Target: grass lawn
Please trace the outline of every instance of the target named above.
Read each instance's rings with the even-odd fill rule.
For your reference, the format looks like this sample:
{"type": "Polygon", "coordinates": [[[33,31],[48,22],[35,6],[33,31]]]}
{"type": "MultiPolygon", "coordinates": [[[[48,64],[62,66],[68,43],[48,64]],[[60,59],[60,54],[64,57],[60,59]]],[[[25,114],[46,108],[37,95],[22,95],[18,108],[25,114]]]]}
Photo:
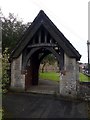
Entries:
{"type": "Polygon", "coordinates": [[[44,79],[48,80],[46,79],[51,80],[57,81],[61,78],[59,78],[59,73],[51,72],[46,72],[42,73],[39,73],[39,76],[40,78],[46,80],[44,79]]]}
{"type": "MultiPolygon", "coordinates": [[[[39,73],[39,76],[40,78],[45,80],[45,79],[57,81],[61,78],[59,78],[59,73],[51,72],[45,72],[43,73],[39,73]]],[[[88,77],[85,75],[81,73],[80,74],[80,81],[82,82],[86,82],[90,81],[90,77],[88,77]]]]}
{"type": "Polygon", "coordinates": [[[87,76],[82,73],[80,73],[80,81],[83,82],[90,82],[90,77],[87,76]]]}

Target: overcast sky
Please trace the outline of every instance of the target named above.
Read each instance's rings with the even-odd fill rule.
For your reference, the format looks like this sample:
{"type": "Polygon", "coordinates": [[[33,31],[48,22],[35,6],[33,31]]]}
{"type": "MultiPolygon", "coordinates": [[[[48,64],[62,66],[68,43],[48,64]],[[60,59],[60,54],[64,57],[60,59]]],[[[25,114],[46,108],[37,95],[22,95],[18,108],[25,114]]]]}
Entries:
{"type": "Polygon", "coordinates": [[[8,16],[8,13],[13,13],[23,20],[25,22],[32,22],[39,12],[42,9],[54,23],[59,29],[73,45],[79,52],[82,56],[80,61],[86,63],[88,61],[87,54],[87,43],[86,45],[88,38],[88,0],[0,0],[0,7],[2,11],[5,16],[8,16]]]}

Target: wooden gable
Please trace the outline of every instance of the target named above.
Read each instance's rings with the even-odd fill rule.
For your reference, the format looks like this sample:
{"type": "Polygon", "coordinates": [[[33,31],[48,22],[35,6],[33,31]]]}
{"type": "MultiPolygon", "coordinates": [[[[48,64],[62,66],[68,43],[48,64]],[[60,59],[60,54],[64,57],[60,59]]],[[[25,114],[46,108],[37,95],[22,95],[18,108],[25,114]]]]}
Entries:
{"type": "Polygon", "coordinates": [[[54,24],[48,17],[44,12],[44,11],[41,10],[37,16],[29,27],[24,34],[19,42],[15,48],[12,52],[11,55],[11,59],[17,58],[23,51],[29,43],[31,40],[35,35],[38,30],[42,27],[47,31],[48,31],[48,32],[52,37],[56,42],[57,40],[58,45],[62,48],[67,55],[72,58],[76,58],[76,60],[80,60],[81,56],[79,53],[74,47],[67,39],[59,30],[54,24]]]}

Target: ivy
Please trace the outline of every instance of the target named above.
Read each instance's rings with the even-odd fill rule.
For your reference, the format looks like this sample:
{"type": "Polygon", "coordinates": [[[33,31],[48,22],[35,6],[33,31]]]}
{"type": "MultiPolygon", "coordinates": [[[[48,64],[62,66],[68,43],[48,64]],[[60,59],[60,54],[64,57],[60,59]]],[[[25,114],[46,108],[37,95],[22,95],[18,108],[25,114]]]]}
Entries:
{"type": "Polygon", "coordinates": [[[10,69],[9,56],[8,52],[8,48],[5,48],[5,49],[2,56],[2,90],[3,92],[7,91],[9,86],[10,80],[10,78],[8,72],[10,69]]]}

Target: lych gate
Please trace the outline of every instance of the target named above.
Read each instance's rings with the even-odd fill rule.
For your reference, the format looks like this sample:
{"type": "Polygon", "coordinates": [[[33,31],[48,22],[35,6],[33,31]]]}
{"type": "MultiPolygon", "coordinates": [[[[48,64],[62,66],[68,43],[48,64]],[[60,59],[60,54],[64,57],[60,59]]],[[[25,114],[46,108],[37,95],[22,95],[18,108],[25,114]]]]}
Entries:
{"type": "Polygon", "coordinates": [[[58,29],[43,11],[40,11],[40,12],[30,26],[22,37],[20,41],[14,50],[11,55],[11,89],[21,90],[24,91],[28,89],[31,85],[37,85],[38,83],[38,76],[39,68],[40,64],[44,57],[50,54],[53,54],[56,58],[59,64],[59,68],[62,74],[65,74],[62,76],[62,80],[60,82],[60,94],[63,95],[68,96],[66,95],[72,96],[76,96],[77,92],[77,83],[79,80],[79,72],[78,65],[77,61],[80,60],[81,55],[78,52],[72,45],[58,29]]]}

